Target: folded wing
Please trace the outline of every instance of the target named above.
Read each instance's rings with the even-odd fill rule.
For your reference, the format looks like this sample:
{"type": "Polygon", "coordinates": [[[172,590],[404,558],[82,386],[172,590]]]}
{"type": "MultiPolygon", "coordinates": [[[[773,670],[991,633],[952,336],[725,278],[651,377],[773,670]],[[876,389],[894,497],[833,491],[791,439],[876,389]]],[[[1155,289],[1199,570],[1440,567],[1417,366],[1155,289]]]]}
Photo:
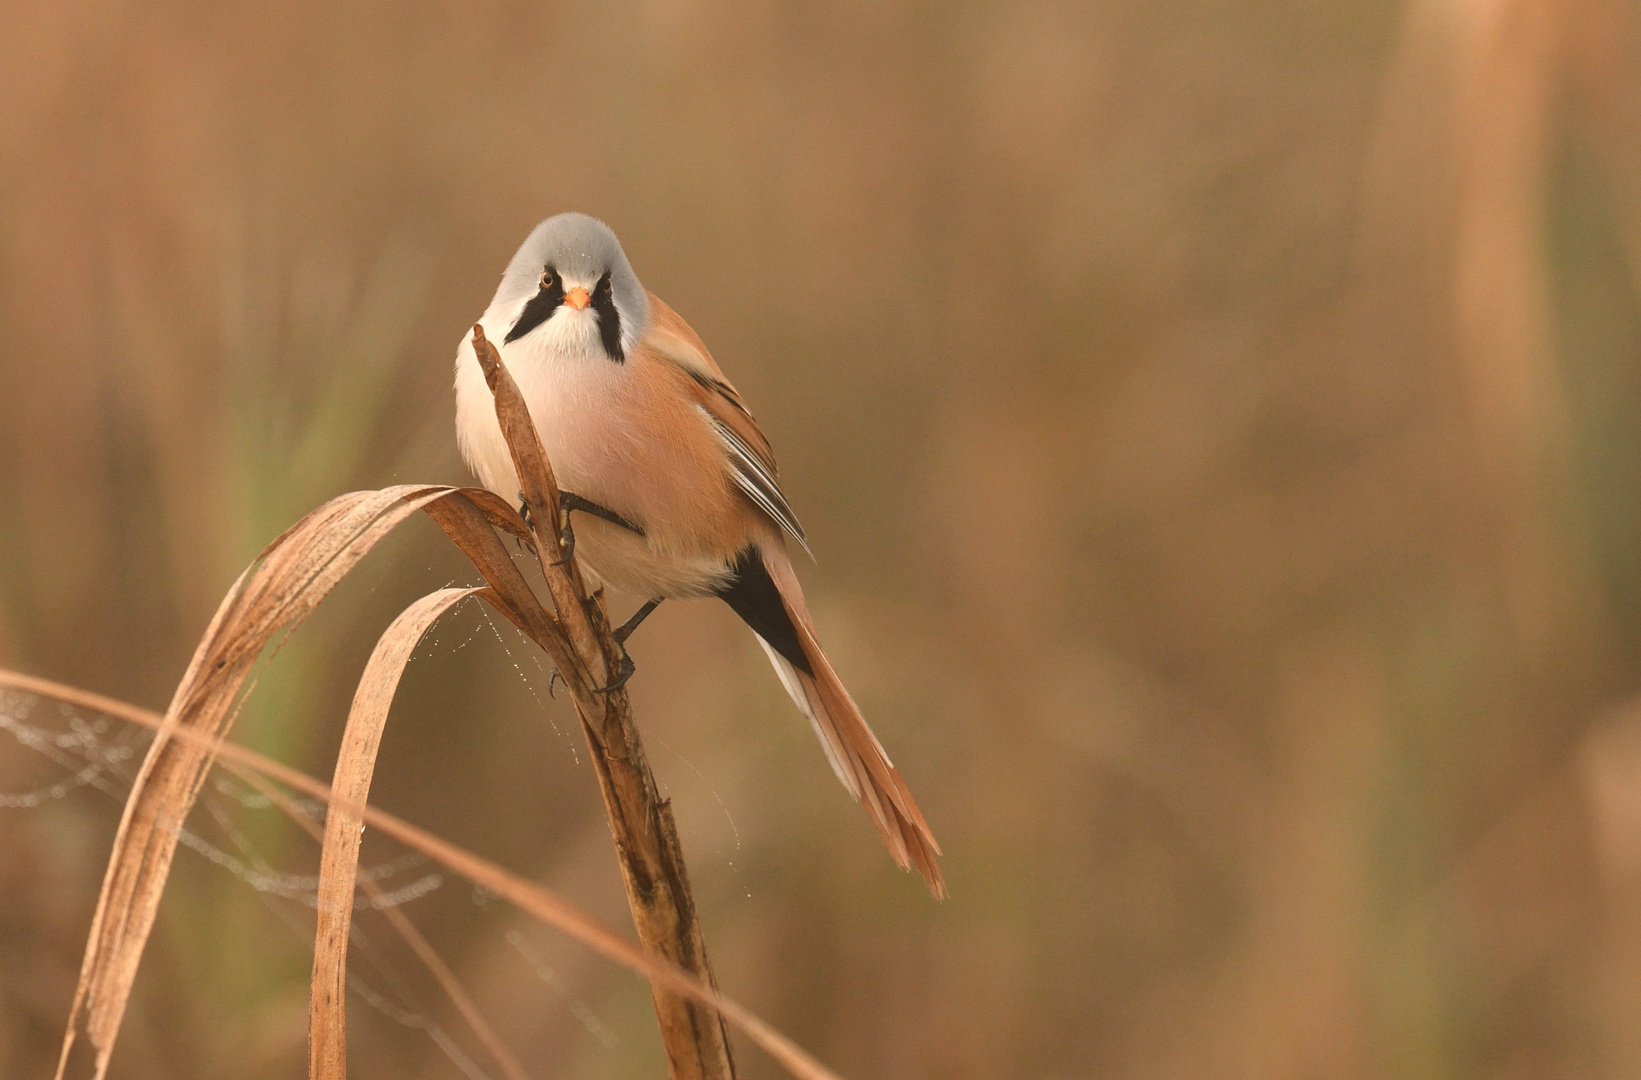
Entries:
{"type": "Polygon", "coordinates": [[[651,293],[651,325],[644,344],[687,374],[694,404],[724,448],[737,487],[777,525],[812,555],[803,529],[780,488],[772,448],[735,388],[729,383],[694,330],[666,304],[651,293]]]}

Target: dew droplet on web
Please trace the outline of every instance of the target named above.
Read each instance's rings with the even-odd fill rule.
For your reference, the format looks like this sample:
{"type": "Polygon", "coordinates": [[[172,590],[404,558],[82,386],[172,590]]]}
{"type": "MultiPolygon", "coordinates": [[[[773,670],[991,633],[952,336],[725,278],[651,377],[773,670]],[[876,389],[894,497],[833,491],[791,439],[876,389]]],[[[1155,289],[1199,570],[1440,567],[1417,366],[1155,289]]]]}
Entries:
{"type": "MultiPolygon", "coordinates": [[[[484,619],[509,660],[533,698],[546,715],[555,734],[565,741],[570,750],[573,762],[579,766],[580,760],[574,741],[567,739],[554,718],[553,712],[542,699],[535,686],[507,644],[491,616],[487,606],[480,606],[484,619]]],[[[540,670],[540,660],[531,653],[538,670],[540,670]]]]}

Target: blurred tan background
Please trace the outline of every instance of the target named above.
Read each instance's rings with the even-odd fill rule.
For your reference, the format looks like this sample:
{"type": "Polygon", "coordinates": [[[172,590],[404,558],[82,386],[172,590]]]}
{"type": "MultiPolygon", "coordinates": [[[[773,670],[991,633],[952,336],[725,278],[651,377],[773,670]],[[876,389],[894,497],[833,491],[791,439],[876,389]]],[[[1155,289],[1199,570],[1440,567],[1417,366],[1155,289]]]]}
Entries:
{"type": "MultiPolygon", "coordinates": [[[[803,570],[825,639],[945,844],[953,900],[938,907],[889,863],[748,635],[718,604],[666,605],[634,640],[636,705],[657,771],[673,799],[721,984],[851,1078],[1620,1078],[1641,1075],[1641,17],[1632,0],[919,3],[620,2],[609,4],[15,1],[0,8],[0,663],[162,708],[217,600],[248,557],[307,508],[349,487],[466,479],[451,436],[453,348],[534,222],[573,207],[610,221],[642,278],[698,328],[768,429],[820,562],[803,570]]],[[[386,737],[375,800],[563,892],[617,927],[629,925],[595,785],[567,704],[548,699],[546,665],[472,603],[449,615],[415,656],[386,737]]],[[[247,792],[223,783],[194,819],[115,1059],[120,1078],[302,1076],[314,847],[247,792]]],[[[137,735],[12,701],[0,767],[0,1076],[49,1074],[137,735]]],[[[537,1076],[593,1079],[663,1074],[645,987],[632,977],[374,838],[365,853],[537,1076]]],[[[415,522],[367,561],[267,668],[238,737],[326,776],[355,677],[390,616],[419,593],[471,577],[429,522],[415,522]]],[[[358,1078],[495,1075],[381,923],[362,915],[350,1040],[358,1078]]],[[[744,1077],[780,1075],[743,1042],[744,1077]]]]}

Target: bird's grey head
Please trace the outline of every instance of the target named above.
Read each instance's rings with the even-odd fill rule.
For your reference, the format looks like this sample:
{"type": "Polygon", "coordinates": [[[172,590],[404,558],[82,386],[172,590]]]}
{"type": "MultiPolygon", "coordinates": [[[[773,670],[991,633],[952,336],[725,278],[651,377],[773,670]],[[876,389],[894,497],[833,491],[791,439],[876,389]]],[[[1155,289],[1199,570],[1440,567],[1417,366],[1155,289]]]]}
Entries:
{"type": "Polygon", "coordinates": [[[564,213],[543,221],[528,236],[508,266],[491,308],[508,312],[513,321],[504,339],[507,344],[533,334],[550,333],[557,324],[591,318],[596,322],[598,338],[608,358],[621,363],[646,330],[649,314],[646,293],[633,271],[614,232],[601,221],[581,213],[564,213]]]}

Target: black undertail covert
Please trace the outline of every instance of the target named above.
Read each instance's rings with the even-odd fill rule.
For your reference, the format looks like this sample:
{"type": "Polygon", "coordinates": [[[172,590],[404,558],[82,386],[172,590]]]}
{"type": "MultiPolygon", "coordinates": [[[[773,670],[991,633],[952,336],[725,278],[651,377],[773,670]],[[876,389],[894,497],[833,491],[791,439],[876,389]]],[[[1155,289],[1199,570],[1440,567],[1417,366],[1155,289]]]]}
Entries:
{"type": "Polygon", "coordinates": [[[803,673],[813,676],[813,669],[802,647],[798,634],[777,587],[771,578],[756,546],[749,546],[738,555],[730,580],[716,592],[751,628],[781,656],[803,673]]]}

